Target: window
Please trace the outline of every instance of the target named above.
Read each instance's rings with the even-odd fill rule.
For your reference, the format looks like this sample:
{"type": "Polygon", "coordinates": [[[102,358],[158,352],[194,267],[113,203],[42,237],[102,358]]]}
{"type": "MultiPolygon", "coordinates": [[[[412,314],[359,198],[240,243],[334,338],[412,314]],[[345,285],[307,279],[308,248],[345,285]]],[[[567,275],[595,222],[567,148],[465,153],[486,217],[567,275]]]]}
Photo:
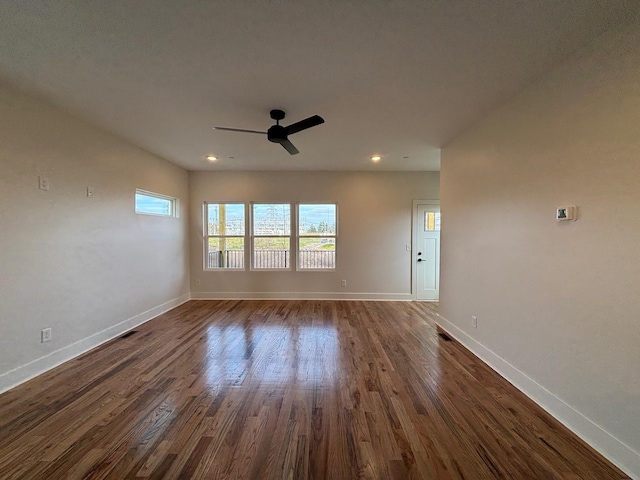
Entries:
{"type": "Polygon", "coordinates": [[[335,203],[297,204],[295,238],[293,238],[291,203],[250,203],[250,223],[247,223],[246,204],[237,202],[204,202],[204,270],[245,270],[245,261],[250,261],[252,270],[288,270],[292,269],[291,243],[296,242],[293,260],[297,270],[336,270],[337,220],[337,207],[335,203]],[[249,244],[250,254],[246,252],[249,244]]]}
{"type": "Polygon", "coordinates": [[[425,220],[424,224],[425,231],[440,231],[440,212],[425,212],[425,220]]]}
{"type": "Polygon", "coordinates": [[[282,204],[270,203],[262,204],[254,203],[252,207],[252,268],[257,269],[290,269],[291,218],[290,204],[282,204]]]}
{"type": "Polygon", "coordinates": [[[298,204],[298,250],[297,254],[298,260],[298,269],[305,270],[336,269],[337,210],[337,204],[298,204]]]}
{"type": "Polygon", "coordinates": [[[135,213],[142,214],[175,217],[177,212],[176,207],[177,199],[175,198],[150,192],[136,189],[135,196],[135,213]]]}
{"type": "Polygon", "coordinates": [[[244,269],[245,249],[245,205],[241,203],[205,203],[205,269],[244,269]]]}

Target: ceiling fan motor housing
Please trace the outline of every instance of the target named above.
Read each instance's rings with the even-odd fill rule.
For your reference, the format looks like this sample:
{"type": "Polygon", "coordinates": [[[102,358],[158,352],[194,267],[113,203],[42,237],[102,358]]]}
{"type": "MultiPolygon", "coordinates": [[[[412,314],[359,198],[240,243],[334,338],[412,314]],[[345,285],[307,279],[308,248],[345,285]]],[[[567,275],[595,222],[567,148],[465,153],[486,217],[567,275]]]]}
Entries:
{"type": "Polygon", "coordinates": [[[274,125],[267,130],[267,134],[268,140],[274,143],[281,143],[287,139],[287,133],[285,127],[279,125],[279,121],[285,119],[285,111],[278,109],[274,109],[270,111],[270,117],[274,120],[276,120],[276,125],[274,125]]]}
{"type": "Polygon", "coordinates": [[[285,127],[278,125],[272,125],[267,131],[267,137],[269,141],[276,143],[281,143],[287,139],[287,133],[285,127]]]}

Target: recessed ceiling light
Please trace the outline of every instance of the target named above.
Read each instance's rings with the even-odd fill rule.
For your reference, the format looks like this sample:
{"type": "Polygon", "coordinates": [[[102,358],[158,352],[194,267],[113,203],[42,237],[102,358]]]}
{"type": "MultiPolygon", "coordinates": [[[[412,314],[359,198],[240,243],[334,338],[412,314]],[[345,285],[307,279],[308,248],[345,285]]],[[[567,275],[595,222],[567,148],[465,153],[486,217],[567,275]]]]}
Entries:
{"type": "Polygon", "coordinates": [[[371,159],[373,162],[377,162],[381,160],[381,156],[379,155],[375,155],[371,157],[371,159]]]}
{"type": "Polygon", "coordinates": [[[217,157],[213,155],[208,155],[206,158],[207,160],[211,162],[215,162],[217,159],[217,157]]]}

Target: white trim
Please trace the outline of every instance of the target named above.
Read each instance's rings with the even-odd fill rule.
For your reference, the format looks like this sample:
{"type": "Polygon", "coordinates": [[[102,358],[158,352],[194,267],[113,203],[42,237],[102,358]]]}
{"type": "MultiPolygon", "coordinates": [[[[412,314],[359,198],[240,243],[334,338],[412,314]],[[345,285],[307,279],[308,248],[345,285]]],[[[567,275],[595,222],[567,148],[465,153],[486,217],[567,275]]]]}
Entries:
{"type": "Polygon", "coordinates": [[[421,200],[416,200],[414,199],[412,203],[412,211],[411,215],[412,219],[411,228],[412,228],[411,237],[412,242],[410,255],[411,261],[411,291],[412,299],[417,301],[417,272],[414,261],[414,250],[418,242],[417,224],[418,220],[417,211],[418,205],[436,205],[440,206],[441,203],[439,199],[421,200]]]}
{"type": "Polygon", "coordinates": [[[264,299],[285,300],[363,300],[386,301],[413,301],[411,294],[405,293],[356,293],[328,292],[191,292],[191,300],[260,300],[264,299]]]}
{"type": "Polygon", "coordinates": [[[640,479],[640,453],[635,451],[541,385],[494,352],[467,334],[454,324],[438,314],[437,324],[491,368],[508,381],[546,411],[617,466],[631,476],[640,479]]]}
{"type": "Polygon", "coordinates": [[[190,300],[190,294],[185,294],[134,316],[108,328],[73,343],[7,372],[0,374],[0,394],[19,385],[92,349],[124,333],[129,330],[146,322],[190,300]]]}

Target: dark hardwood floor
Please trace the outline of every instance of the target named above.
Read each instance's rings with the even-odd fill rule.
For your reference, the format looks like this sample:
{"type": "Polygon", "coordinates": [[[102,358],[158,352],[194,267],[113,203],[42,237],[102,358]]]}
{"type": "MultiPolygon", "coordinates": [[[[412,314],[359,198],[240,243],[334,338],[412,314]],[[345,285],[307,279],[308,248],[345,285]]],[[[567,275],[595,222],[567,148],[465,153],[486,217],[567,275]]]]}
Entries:
{"type": "Polygon", "coordinates": [[[110,478],[295,479],[619,479],[627,477],[454,341],[446,341],[437,334],[434,319],[437,308],[435,304],[395,302],[283,301],[191,301],[137,328],[136,333],[112,341],[0,396],[0,479],[110,478]]]}

